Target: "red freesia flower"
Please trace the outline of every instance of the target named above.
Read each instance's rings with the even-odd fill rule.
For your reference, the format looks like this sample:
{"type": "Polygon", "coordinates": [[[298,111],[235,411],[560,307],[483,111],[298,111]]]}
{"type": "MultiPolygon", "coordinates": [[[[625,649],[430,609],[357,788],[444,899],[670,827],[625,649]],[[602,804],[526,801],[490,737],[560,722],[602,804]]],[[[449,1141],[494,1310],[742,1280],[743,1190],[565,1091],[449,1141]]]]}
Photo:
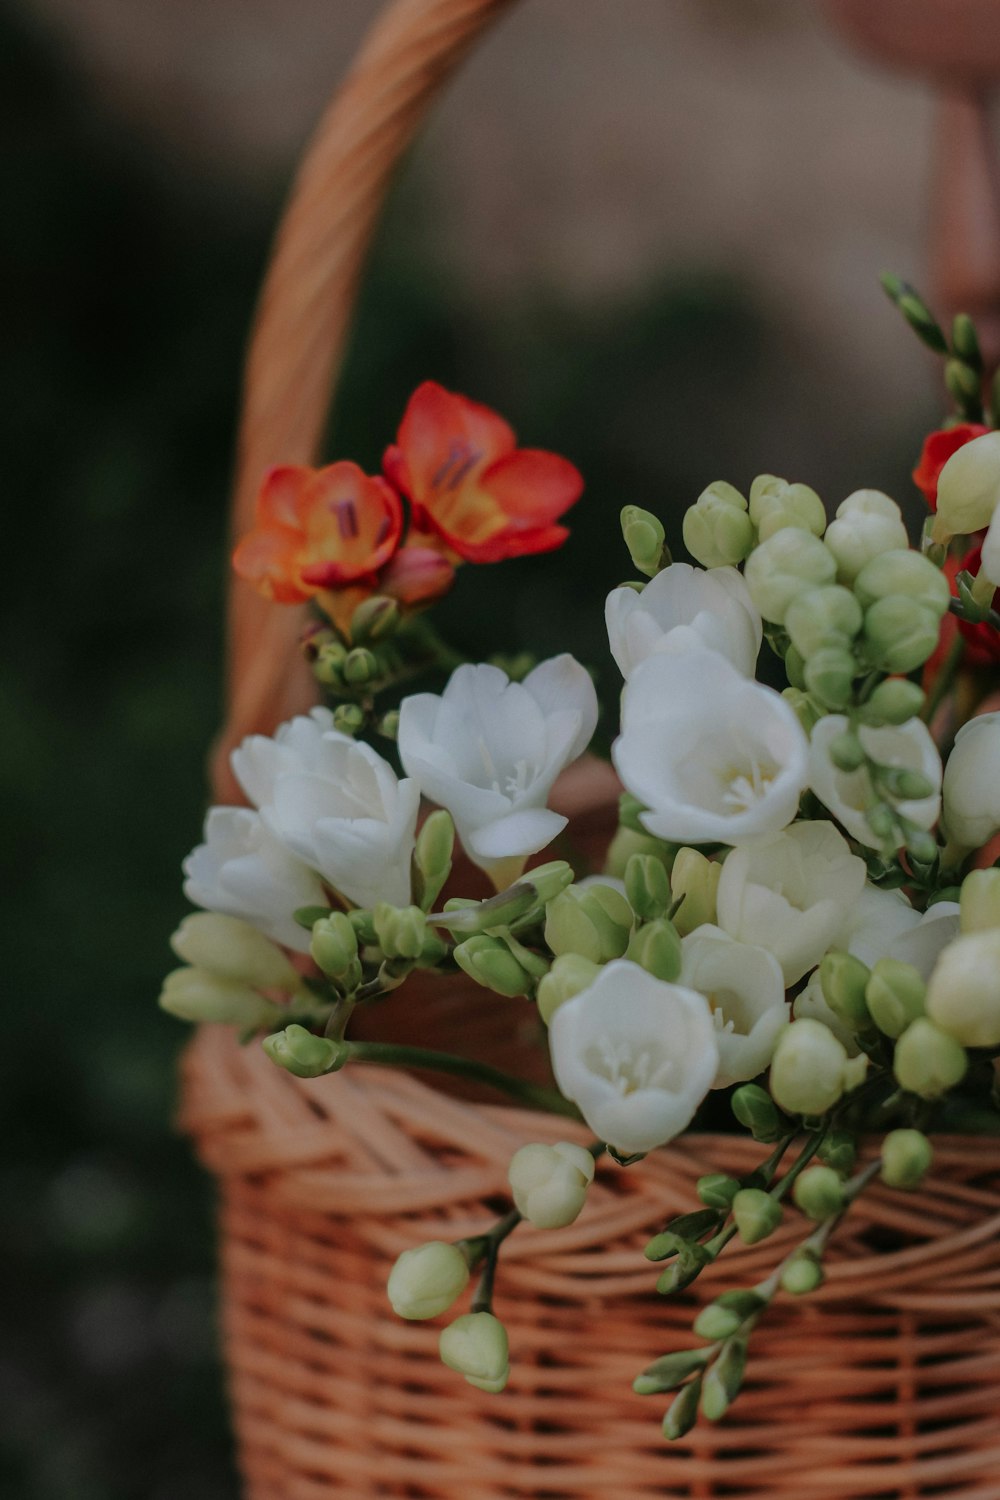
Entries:
{"type": "Polygon", "coordinates": [[[496,412],[430,382],[420,385],[409,401],[397,435],[397,443],[387,449],[382,466],[388,479],[412,501],[414,529],[428,536],[436,535],[458,557],[474,562],[490,562],[552,550],[564,542],[569,532],[556,521],[580,497],[583,477],[569,461],[553,453],[530,449],[517,449],[514,431],[496,412]]]}
{"type": "Polygon", "coordinates": [[[255,528],[239,542],[233,557],[234,570],[268,598],[281,603],[300,603],[320,592],[358,583],[374,584],[377,573],[397,552],[403,528],[403,508],[397,493],[380,477],[368,477],[355,463],[344,461],[319,469],[300,466],[281,466],[271,469],[265,477],[257,500],[255,528]]]}
{"type": "Polygon", "coordinates": [[[914,482],[923,494],[931,511],[936,511],[938,483],[941,471],[948,459],[965,444],[991,431],[987,426],[975,423],[961,423],[949,428],[933,432],[925,439],[919,462],[912,475],[914,482]]]}

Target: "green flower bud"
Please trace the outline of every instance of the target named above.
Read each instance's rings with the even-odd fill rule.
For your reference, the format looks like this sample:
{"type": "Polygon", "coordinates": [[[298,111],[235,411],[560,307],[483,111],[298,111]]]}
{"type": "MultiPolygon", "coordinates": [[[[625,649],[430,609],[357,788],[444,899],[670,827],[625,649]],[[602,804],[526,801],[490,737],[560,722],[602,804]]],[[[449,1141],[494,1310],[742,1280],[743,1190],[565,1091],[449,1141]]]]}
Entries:
{"type": "Polygon", "coordinates": [[[983,870],[973,870],[963,881],[960,894],[960,927],[963,934],[992,930],[1000,927],[1000,868],[991,868],[983,870]]]}
{"type": "Polygon", "coordinates": [[[710,1303],[700,1311],[693,1325],[693,1331],[698,1337],[714,1342],[727,1338],[739,1329],[743,1321],[735,1311],[721,1306],[717,1303],[710,1303]]]}
{"type": "Polygon", "coordinates": [[[533,893],[535,905],[544,907],[562,891],[572,884],[574,877],[572,868],[565,860],[554,860],[529,871],[518,884],[529,886],[533,893]]]}
{"type": "Polygon", "coordinates": [[[399,710],[390,710],[381,717],[376,727],[379,734],[388,739],[395,741],[398,737],[398,732],[400,716],[399,710]]]}
{"type": "Polygon", "coordinates": [[[682,525],[683,544],[694,559],[707,568],[738,564],[748,555],[755,542],[754,528],[747,512],[747,501],[734,487],[723,481],[716,481],[702,492],[695,504],[686,511],[682,525]]]}
{"type": "Polygon", "coordinates": [[[861,631],[863,619],[863,611],[854,594],[840,585],[832,584],[812,591],[805,591],[792,600],[785,614],[785,627],[796,649],[805,660],[822,648],[830,646],[842,647],[861,631]]]}
{"type": "Polygon", "coordinates": [[[780,625],[784,623],[786,612],[793,599],[800,593],[833,583],[836,571],[834,559],[819,539],[810,532],[794,528],[784,528],[756,547],[747,559],[744,574],[753,602],[765,619],[780,625]]]}
{"type": "Polygon", "coordinates": [[[519,962],[501,940],[483,934],[468,938],[453,949],[453,956],[463,971],[479,985],[510,998],[530,995],[536,981],[519,962]]]}
{"type": "Polygon", "coordinates": [[[852,585],[856,577],[870,560],[891,549],[907,548],[908,544],[906,528],[898,505],[882,492],[874,490],[860,490],[848,497],[837,509],[836,516],[827,529],[824,543],[836,560],[838,581],[848,586],[852,585]]]}
{"type": "Polygon", "coordinates": [[[756,477],[752,484],[749,495],[749,515],[757,530],[760,541],[766,540],[778,530],[788,527],[798,527],[821,537],[826,527],[826,513],[822,502],[814,490],[801,483],[790,484],[783,479],[767,474],[756,477]]]}
{"type": "Polygon", "coordinates": [[[805,663],[805,682],[810,693],[814,695],[828,708],[843,708],[851,699],[854,678],[858,670],[853,653],[845,646],[824,646],[813,653],[805,663]]]}
{"type": "Polygon", "coordinates": [[[630,941],[625,956],[657,978],[667,982],[676,982],[680,975],[682,965],[680,937],[674,925],[666,917],[637,928],[630,941]]]}
{"type": "Polygon", "coordinates": [[[981,374],[960,359],[950,359],[945,363],[944,382],[947,390],[958,405],[967,415],[980,414],[981,406],[980,390],[981,374]]]}
{"type": "Polygon", "coordinates": [[[358,938],[353,925],[348,916],[341,912],[333,912],[328,916],[319,920],[313,926],[310,953],[320,969],[331,978],[342,979],[358,968],[358,938]]]}
{"type": "Polygon", "coordinates": [[[796,1180],[793,1187],[793,1197],[796,1204],[807,1217],[816,1221],[825,1220],[840,1212],[844,1205],[843,1185],[838,1173],[826,1164],[808,1167],[796,1180]]]}
{"type": "Polygon", "coordinates": [[[731,1097],[731,1107],[736,1120],[751,1132],[755,1140],[770,1144],[778,1139],[782,1130],[782,1122],[778,1110],[767,1091],[755,1084],[744,1084],[735,1090],[731,1097]]]}
{"type": "Polygon", "coordinates": [[[822,1115],[835,1105],[844,1093],[857,1086],[862,1080],[867,1069],[868,1059],[864,1054],[850,1060],[843,1045],[825,1025],[811,1018],[797,1019],[779,1036],[770,1071],[770,1087],[773,1098],[780,1108],[791,1114],[822,1115]]]}
{"type": "Polygon", "coordinates": [[[375,595],[363,601],[355,610],[351,618],[350,631],[352,642],[359,645],[385,640],[395,632],[401,620],[400,605],[391,597],[375,595]]]}
{"type": "Polygon", "coordinates": [[[451,871],[455,837],[454,825],[450,814],[445,809],[437,809],[427,817],[416,840],[414,855],[414,864],[419,875],[421,905],[426,911],[434,904],[451,871]]]}
{"type": "Polygon", "coordinates": [[[379,664],[374,654],[365,647],[356,647],[348,653],[341,670],[344,681],[351,685],[360,686],[372,682],[379,674],[379,664]]]}
{"type": "Polygon", "coordinates": [[[703,1368],[709,1356],[709,1351],[701,1349],[679,1351],[660,1357],[644,1370],[633,1382],[633,1390],[640,1395],[665,1393],[675,1390],[685,1382],[690,1376],[703,1368]]]}
{"type": "Polygon", "coordinates": [[[895,799],[908,800],[920,800],[928,798],[937,791],[937,784],[921,772],[903,767],[881,766],[877,773],[879,783],[889,795],[895,799]]]}
{"type": "Polygon", "coordinates": [[[332,640],[322,644],[317,650],[313,662],[313,672],[319,682],[329,686],[338,685],[341,681],[342,668],[347,656],[347,650],[340,641],[332,640]]]}
{"type": "Polygon", "coordinates": [[[356,704],[350,703],[340,703],[333,711],[333,726],[338,732],[354,737],[362,727],[365,719],[364,711],[356,704]]]}
{"type": "Polygon", "coordinates": [[[803,729],[809,734],[823,715],[822,709],[818,706],[810,695],[798,688],[790,687],[782,690],[782,695],[792,706],[803,729]]]}
{"type": "Polygon", "coordinates": [[[939,634],[938,616],[921,604],[903,595],[890,595],[879,600],[866,611],[864,626],[865,645],[871,661],[878,669],[888,672],[910,672],[925,662],[937,645],[939,634]]]}
{"type": "Polygon", "coordinates": [[[399,909],[387,903],[380,903],[372,910],[377,942],[388,959],[416,960],[420,955],[427,940],[427,921],[425,913],[418,907],[414,905],[399,909]]]}
{"type": "Polygon", "coordinates": [[[421,1320],[435,1317],[448,1310],[463,1292],[470,1279],[470,1270],[465,1257],[456,1245],[441,1241],[431,1241],[401,1253],[390,1272],[387,1285],[388,1298],[397,1315],[408,1320],[421,1320]]]}
{"type": "Polygon", "coordinates": [[[663,1419],[662,1429],[664,1437],[668,1440],[673,1441],[687,1434],[696,1423],[703,1379],[699,1377],[682,1387],[672,1402],[663,1419]]]}
{"type": "Polygon", "coordinates": [[[316,1036],[300,1025],[294,1023],[265,1038],[261,1046],[272,1062],[297,1077],[314,1078],[340,1069],[347,1060],[348,1053],[345,1044],[316,1036]]]}
{"type": "Polygon", "coordinates": [[[745,1338],[731,1337],[725,1344],[719,1357],[704,1376],[700,1410],[707,1421],[715,1422],[722,1418],[741,1389],[747,1357],[747,1342],[745,1338]]]}
{"type": "Polygon", "coordinates": [[[784,659],[786,675],[791,686],[801,691],[806,691],[805,666],[805,660],[797,650],[789,643],[784,659]]]}
{"type": "Polygon", "coordinates": [[[816,1290],[823,1284],[825,1277],[822,1265],[816,1257],[807,1251],[803,1251],[792,1257],[782,1271],[780,1281],[782,1289],[793,1296],[806,1295],[816,1290]]]}
{"type": "Polygon", "coordinates": [[[922,1132],[912,1129],[897,1129],[887,1134],[883,1141],[881,1155],[882,1159],[881,1178],[890,1187],[906,1190],[919,1188],[932,1164],[933,1150],[931,1143],[922,1132]]]}
{"type": "Polygon", "coordinates": [[[613,837],[606,856],[604,873],[616,879],[623,879],[628,862],[634,853],[656,858],[669,870],[676,847],[649,835],[621,825],[613,837]]]}
{"type": "Polygon", "coordinates": [[[877,602],[890,597],[905,597],[927,609],[939,620],[948,610],[951,597],[949,583],[943,572],[919,552],[906,548],[898,548],[880,554],[869,561],[856,577],[854,591],[861,606],[866,610],[877,602]]]}
{"type": "Polygon", "coordinates": [[[930,1020],[957,1042],[966,1047],[996,1048],[1000,1043],[1000,928],[961,935],[942,951],[928,981],[926,1010],[930,1020]]]}
{"type": "Polygon", "coordinates": [[[359,945],[368,946],[375,945],[377,941],[372,911],[365,909],[353,909],[346,914],[356,936],[359,945]]]}
{"type": "Polygon", "coordinates": [[[846,773],[851,773],[865,764],[866,754],[859,737],[851,730],[845,730],[832,740],[828,748],[830,759],[836,768],[846,773]]]}
{"type": "Polygon", "coordinates": [[[678,1249],[676,1258],[659,1276],[656,1283],[656,1291],[662,1295],[669,1295],[684,1289],[694,1281],[711,1261],[711,1255],[703,1245],[687,1241],[678,1249]]]}
{"type": "Polygon", "coordinates": [[[621,526],[624,540],[636,569],[647,577],[654,577],[670,559],[668,551],[664,559],[665,545],[665,532],[662,523],[652,514],[635,505],[626,505],[621,511],[621,526]]]}
{"type": "Polygon", "coordinates": [[[509,1377],[509,1351],[507,1334],[503,1324],[490,1312],[477,1312],[461,1316],[442,1331],[439,1342],[440,1358],[445,1365],[463,1375],[469,1383],[479,1389],[493,1393],[503,1390],[509,1377]]]}
{"type": "Polygon", "coordinates": [[[952,328],[952,344],[956,354],[968,364],[976,368],[982,365],[982,356],[975,326],[971,318],[966,313],[959,313],[954,318],[952,328]]]}
{"type": "Polygon", "coordinates": [[[870,1029],[871,1019],[866,1003],[866,989],[869,979],[869,970],[859,959],[845,952],[833,950],[827,953],[821,961],[819,971],[823,996],[832,1010],[854,1032],[870,1029]]]}
{"type": "Polygon", "coordinates": [[[714,923],[716,919],[717,892],[722,870],[721,862],[709,860],[698,850],[685,847],[677,851],[670,877],[670,895],[673,903],[680,903],[675,911],[673,921],[678,933],[683,937],[702,925],[714,923]]]}
{"type": "Polygon", "coordinates": [[[892,808],[887,803],[877,802],[866,810],[866,821],[875,838],[883,844],[892,844],[894,848],[901,840],[901,835],[896,822],[896,816],[892,808]]]}
{"type": "Polygon", "coordinates": [[[857,1154],[855,1138],[845,1130],[832,1130],[823,1140],[818,1149],[818,1155],[823,1162],[834,1169],[838,1174],[845,1175],[853,1169],[857,1154]]]}
{"type": "Polygon", "coordinates": [[[924,1013],[926,986],[919,971],[908,963],[890,958],[880,958],[874,965],[865,990],[865,998],[870,1015],[882,1033],[893,1039],[900,1037],[910,1024],[924,1013]]]}
{"type": "Polygon", "coordinates": [[[600,971],[599,966],[591,961],[574,954],[567,954],[556,958],[547,974],[539,980],[536,998],[539,1015],[546,1025],[550,1024],[552,1016],[561,1004],[591,986],[600,971]]]}
{"type": "Polygon", "coordinates": [[[198,912],[185,918],[170,940],[174,952],[185,962],[220,978],[262,989],[299,987],[301,977],[278,946],[246,922],[230,916],[207,912],[198,912]]]}
{"type": "Polygon", "coordinates": [[[651,920],[663,916],[671,901],[671,879],[663,863],[653,855],[633,854],[626,867],[624,881],[628,900],[636,915],[643,920],[651,920]]]}
{"type": "Polygon", "coordinates": [[[897,1041],[894,1058],[894,1074],[901,1087],[926,1099],[936,1099],[959,1083],[967,1071],[968,1059],[964,1049],[956,1039],[926,1018],[917,1018],[897,1041]]]}
{"type": "Polygon", "coordinates": [[[875,688],[863,709],[865,721],[873,725],[899,725],[918,715],[924,706],[925,695],[918,685],[903,678],[892,678],[881,683],[875,688]]]}
{"type": "Polygon", "coordinates": [[[178,1018],[193,1023],[217,1023],[234,1025],[244,1029],[255,1029],[271,1022],[281,1014],[280,1010],[246,983],[227,979],[196,967],[184,967],[169,973],[164,980],[158,1002],[161,1009],[178,1018]]]}
{"type": "Polygon", "coordinates": [[[734,1196],[732,1207],[733,1218],[741,1238],[747,1245],[756,1243],[771,1235],[781,1222],[782,1210],[780,1202],[762,1189],[744,1187],[734,1196]]]}
{"type": "MultiPolygon", "coordinates": [[[[545,941],[556,956],[574,953],[600,964],[622,956],[627,948],[634,916],[627,900],[612,886],[595,884],[585,886],[571,885],[546,906],[545,941]]],[[[662,866],[657,864],[666,883],[667,878],[662,866]]]]}
{"type": "Polygon", "coordinates": [[[701,1202],[710,1208],[728,1212],[736,1193],[740,1190],[740,1184],[738,1180],[725,1174],[717,1173],[706,1175],[700,1178],[696,1185],[697,1194],[701,1202]]]}
{"type": "Polygon", "coordinates": [[[938,853],[938,845],[934,835],[917,827],[906,830],[905,846],[914,864],[931,865],[938,853]]]}
{"type": "Polygon", "coordinates": [[[520,880],[495,896],[479,902],[471,901],[466,898],[453,898],[446,902],[443,912],[431,914],[428,920],[455,933],[472,935],[500,927],[511,926],[547,904],[574,881],[573,869],[566,861],[552,861],[531,871],[520,880]]]}

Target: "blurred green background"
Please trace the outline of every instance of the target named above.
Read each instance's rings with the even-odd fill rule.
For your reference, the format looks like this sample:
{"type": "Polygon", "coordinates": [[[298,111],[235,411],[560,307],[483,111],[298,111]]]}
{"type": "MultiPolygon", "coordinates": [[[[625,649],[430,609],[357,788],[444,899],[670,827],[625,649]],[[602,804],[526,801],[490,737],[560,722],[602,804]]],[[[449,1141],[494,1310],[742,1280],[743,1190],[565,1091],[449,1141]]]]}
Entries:
{"type": "MultiPolygon", "coordinates": [[[[182,1028],[155,1009],[159,980],[172,961],[166,939],[183,912],[179,861],[200,835],[205,750],[219,718],[225,515],[242,348],[280,197],[219,189],[138,145],[16,9],[0,11],[3,440],[8,476],[0,763],[11,869],[4,906],[8,1026],[0,1053],[2,1127],[0,1493],[4,1500],[219,1500],[237,1495],[214,1340],[212,1188],[171,1126],[182,1028]]],[[[409,177],[396,194],[367,285],[328,451],[375,466],[414,384],[428,375],[502,409],[528,443],[566,452],[588,478],[571,542],[562,556],[465,573],[441,620],[469,651],[570,648],[601,671],[608,695],[616,690],[602,635],[601,593],[629,571],[614,522],[620,504],[636,500],[674,518],[710,479],[746,484],[759,469],[786,468],[835,501],[864,482],[903,497],[919,437],[936,410],[894,410],[890,391],[877,453],[851,442],[858,392],[830,385],[738,275],[706,277],[686,266],[592,316],[543,284],[504,306],[487,305],[427,248],[436,190],[409,177]]],[[[915,354],[887,308],[877,336],[898,338],[901,363],[915,354]]]]}

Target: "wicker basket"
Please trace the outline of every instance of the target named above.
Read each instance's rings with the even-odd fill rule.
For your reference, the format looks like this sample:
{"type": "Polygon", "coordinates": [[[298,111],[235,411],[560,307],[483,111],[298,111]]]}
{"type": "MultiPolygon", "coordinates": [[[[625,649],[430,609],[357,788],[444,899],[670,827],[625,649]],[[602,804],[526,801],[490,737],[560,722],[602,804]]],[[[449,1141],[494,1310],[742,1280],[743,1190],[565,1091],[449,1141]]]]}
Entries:
{"type": "MultiPolygon", "coordinates": [[[[335,1494],[477,1500],[658,1496],[902,1500],[931,1495],[1000,1500],[1000,1196],[992,1141],[941,1142],[933,1179],[918,1200],[877,1188],[863,1197],[837,1236],[828,1283],[803,1304],[776,1306],[757,1332],[747,1388],[728,1419],[668,1447],[659,1436],[656,1403],[631,1394],[631,1377],[654,1356],[690,1342],[691,1302],[656,1298],[640,1246],[668,1215],[693,1205],[695,1179],[705,1171],[750,1169],[761,1149],[739,1138],[690,1138],[630,1171],[602,1167],[580,1222],[555,1234],[522,1230],[505,1246],[497,1309],[510,1331],[514,1373],[502,1397],[479,1394],[438,1362],[436,1326],[401,1322],[390,1312],[383,1287],[398,1251],[425,1239],[477,1233],[494,1219],[512,1150],[526,1141],[567,1139],[572,1124],[429,1088],[421,1079],[364,1068],[303,1082],[271,1066],[258,1047],[240,1048],[227,1029],[205,1028],[185,1054],[182,1123],[220,1183],[224,1333],[240,1462],[249,1500],[317,1500],[335,1494]]],[[[434,95],[478,34],[511,0],[396,0],[372,34],[303,165],[267,278],[248,365],[234,514],[236,531],[245,529],[259,475],[270,462],[314,462],[358,278],[388,179],[434,95]]],[[[300,621],[295,610],[273,610],[239,585],[232,596],[230,716],[213,762],[216,797],[237,800],[225,757],[246,732],[266,731],[309,701],[309,682],[289,671],[300,621]]],[[[411,984],[379,1012],[392,1034],[444,1032],[459,1005],[463,1042],[496,1062],[518,1044],[515,1006],[456,984],[415,994],[411,984]]],[[[700,1298],[727,1285],[750,1285],[771,1267],[791,1224],[759,1248],[734,1245],[695,1288],[700,1298]]],[[[608,788],[594,773],[569,793],[598,817],[608,788]]]]}

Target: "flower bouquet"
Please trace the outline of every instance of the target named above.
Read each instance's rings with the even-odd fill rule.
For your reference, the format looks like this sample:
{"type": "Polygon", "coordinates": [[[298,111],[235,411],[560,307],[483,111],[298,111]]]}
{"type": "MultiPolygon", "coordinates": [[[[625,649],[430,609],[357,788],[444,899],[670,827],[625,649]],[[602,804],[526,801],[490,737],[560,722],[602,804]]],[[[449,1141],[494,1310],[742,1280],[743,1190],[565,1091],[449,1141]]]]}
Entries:
{"type": "MultiPolygon", "coordinates": [[[[160,1004],[187,1021],[226,1023],[286,1072],[334,1091],[368,1063],[473,1080],[525,1106],[576,1122],[563,1142],[549,1129],[511,1155],[508,1199],[475,1231],[402,1249],[385,1292],[401,1320],[440,1320],[440,1360],[479,1391],[501,1393],[517,1357],[498,1312],[507,1243],[523,1223],[556,1234],[586,1216],[596,1174],[643,1174],[667,1142],[675,1152],[726,1116],[734,1133],[730,1168],[703,1174],[684,1213],[667,1213],[645,1247],[651,1294],[681,1293],[725,1257],[731,1241],[780,1246],[767,1272],[702,1304],[685,1347],[651,1348],[634,1391],[666,1397],[663,1431],[671,1440],[724,1417],[743,1386],[752,1336],[777,1301],[819,1291],[828,1247],[869,1187],[912,1194],[935,1169],[935,1133],[1000,1134],[1000,875],[987,846],[1000,829],[1000,713],[981,711],[1000,652],[1000,438],[971,321],[959,317],[948,338],[913,289],[887,276],[886,289],[919,336],[942,355],[956,414],[928,439],[914,476],[930,507],[920,546],[911,546],[898,506],[879,490],[856,491],[828,514],[813,488],[761,474],[745,495],[723,480],[710,484],[683,515],[682,540],[694,563],[673,560],[660,519],[630,504],[620,516],[633,576],[605,600],[610,652],[624,685],[612,759],[622,786],[617,828],[596,870],[581,865],[566,817],[549,806],[558,776],[588,750],[600,713],[592,674],[568,653],[546,661],[460,662],[432,626],[429,611],[462,569],[558,548],[583,480],[567,459],[518,445],[498,414],[428,381],[412,396],[377,477],[344,460],[320,469],[284,466],[264,476],[253,530],[236,546],[234,568],[277,607],[309,601],[317,611],[300,644],[329,703],[238,745],[231,766],[251,806],[211,808],[203,842],[185,862],[185,893],[202,911],[185,919],[171,941],[184,965],[166,978],[160,1004]],[[364,1017],[419,974],[422,994],[460,973],[490,996],[500,1028],[531,1036],[551,1065],[552,1082],[449,1051],[363,1035],[364,1017]]],[[[598,674],[607,707],[620,691],[609,667],[598,674]]]]}

